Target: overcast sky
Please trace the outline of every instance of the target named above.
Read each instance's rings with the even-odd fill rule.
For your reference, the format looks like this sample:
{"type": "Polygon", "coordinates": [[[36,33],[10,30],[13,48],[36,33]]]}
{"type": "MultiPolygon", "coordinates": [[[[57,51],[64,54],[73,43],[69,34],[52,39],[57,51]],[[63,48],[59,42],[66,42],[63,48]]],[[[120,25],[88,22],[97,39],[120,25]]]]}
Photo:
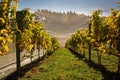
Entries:
{"type": "MultiPolygon", "coordinates": [[[[118,8],[116,4],[115,3],[119,1],[120,1],[120,0],[21,0],[19,3],[18,10],[21,10],[25,8],[30,8],[35,10],[40,9],[47,9],[52,11],[61,12],[65,12],[70,11],[74,12],[74,11],[78,13],[82,13],[87,14],[93,13],[91,12],[99,9],[106,10],[111,10],[109,9],[113,8],[117,9],[118,8]]],[[[104,11],[104,15],[110,14],[108,12],[108,11],[104,11]]]]}

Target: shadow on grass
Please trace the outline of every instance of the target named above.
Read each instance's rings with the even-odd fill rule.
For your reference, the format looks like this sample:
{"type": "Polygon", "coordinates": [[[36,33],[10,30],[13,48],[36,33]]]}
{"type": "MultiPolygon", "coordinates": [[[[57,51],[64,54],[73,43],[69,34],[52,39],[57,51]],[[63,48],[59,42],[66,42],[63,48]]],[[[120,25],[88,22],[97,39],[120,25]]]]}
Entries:
{"type": "Polygon", "coordinates": [[[38,59],[34,61],[29,64],[25,65],[26,66],[21,67],[21,72],[20,76],[17,76],[17,71],[16,71],[8,76],[5,80],[22,80],[17,78],[19,77],[20,78],[24,76],[26,72],[30,70],[34,67],[36,67],[40,65],[40,61],[43,61],[44,60],[46,56],[43,56],[39,61],[38,59]]]}
{"type": "MultiPolygon", "coordinates": [[[[103,65],[96,64],[94,61],[90,61],[86,59],[82,60],[91,68],[95,68],[94,69],[101,72],[104,79],[102,80],[120,80],[120,74],[113,72],[108,71],[103,65]]],[[[78,59],[79,57],[79,60],[86,57],[84,57],[84,56],[70,49],[69,49],[73,55],[75,55],[78,59]]]]}

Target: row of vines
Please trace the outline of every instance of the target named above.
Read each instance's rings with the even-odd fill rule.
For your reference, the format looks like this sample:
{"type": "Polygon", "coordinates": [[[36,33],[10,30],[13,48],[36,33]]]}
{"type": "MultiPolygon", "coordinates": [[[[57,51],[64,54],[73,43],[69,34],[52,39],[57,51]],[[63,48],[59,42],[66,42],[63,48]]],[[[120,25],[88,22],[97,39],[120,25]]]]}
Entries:
{"type": "Polygon", "coordinates": [[[107,17],[101,16],[102,12],[101,10],[94,11],[90,20],[88,24],[88,28],[80,30],[79,30],[74,34],[72,35],[70,39],[68,39],[65,46],[68,48],[69,48],[75,51],[80,53],[83,48],[83,56],[85,56],[85,49],[88,49],[88,60],[90,61],[92,60],[91,53],[91,49],[93,49],[97,51],[98,57],[98,64],[102,65],[101,64],[101,57],[103,53],[114,55],[117,57],[118,57],[118,71],[116,72],[120,73],[120,10],[111,9],[111,11],[110,9],[111,13],[110,16],[107,17]]]}
{"type": "Polygon", "coordinates": [[[58,41],[57,38],[53,37],[52,39],[50,36],[46,31],[42,23],[38,21],[34,21],[34,18],[35,14],[30,13],[30,11],[29,10],[25,10],[17,11],[17,8],[18,4],[17,4],[19,0],[2,0],[0,3],[0,35],[0,55],[5,55],[9,50],[10,49],[8,43],[15,43],[16,49],[16,59],[18,75],[20,74],[20,70],[21,66],[20,62],[20,53],[24,50],[25,50],[30,53],[31,60],[32,62],[32,56],[34,49],[35,51],[35,46],[37,46],[38,51],[38,55],[40,59],[40,51],[42,47],[42,50],[47,50],[49,54],[50,53],[52,52],[60,46],[58,41]]]}

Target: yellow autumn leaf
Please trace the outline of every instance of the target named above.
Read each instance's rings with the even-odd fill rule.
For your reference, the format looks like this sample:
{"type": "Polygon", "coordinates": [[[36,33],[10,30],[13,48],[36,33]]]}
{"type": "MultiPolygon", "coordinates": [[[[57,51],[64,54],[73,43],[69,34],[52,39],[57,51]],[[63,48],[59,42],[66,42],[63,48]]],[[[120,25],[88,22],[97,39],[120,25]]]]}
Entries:
{"type": "Polygon", "coordinates": [[[2,52],[0,50],[0,55],[2,55],[2,52]]]}
{"type": "Polygon", "coordinates": [[[5,20],[2,18],[0,18],[0,23],[3,24],[5,23],[5,20]]]}
{"type": "Polygon", "coordinates": [[[8,42],[12,42],[14,41],[10,38],[7,38],[8,42]]]}
{"type": "Polygon", "coordinates": [[[9,32],[5,29],[2,29],[0,32],[1,34],[9,32]]]}
{"type": "Polygon", "coordinates": [[[0,36],[0,40],[1,42],[4,38],[0,36]]]}
{"type": "Polygon", "coordinates": [[[107,50],[103,50],[103,53],[107,52],[105,51],[107,50]]]}
{"type": "Polygon", "coordinates": [[[31,46],[30,44],[28,50],[31,51],[33,47],[32,43],[31,46]]]}
{"type": "Polygon", "coordinates": [[[91,43],[95,42],[95,39],[91,39],[90,43],[91,41],[91,43]]]}
{"type": "Polygon", "coordinates": [[[3,46],[6,52],[10,51],[9,50],[9,48],[7,44],[3,46]]]}

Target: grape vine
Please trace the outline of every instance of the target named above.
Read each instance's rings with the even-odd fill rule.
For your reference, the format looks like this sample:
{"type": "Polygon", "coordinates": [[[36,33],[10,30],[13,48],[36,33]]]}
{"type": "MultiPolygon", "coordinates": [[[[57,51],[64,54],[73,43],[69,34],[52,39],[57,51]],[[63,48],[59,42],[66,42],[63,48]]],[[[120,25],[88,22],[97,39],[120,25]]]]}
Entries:
{"type": "MultiPolygon", "coordinates": [[[[120,42],[119,44],[120,40],[120,22],[119,24],[120,20],[120,12],[119,10],[111,9],[111,13],[110,16],[106,17],[102,16],[99,15],[103,12],[101,10],[95,11],[93,13],[91,20],[90,19],[88,28],[85,29],[87,30],[80,30],[76,32],[76,33],[72,35],[70,39],[69,38],[67,42],[66,43],[66,47],[71,49],[77,52],[81,53],[81,49],[84,48],[87,48],[84,45],[89,46],[89,62],[91,59],[91,48],[97,51],[98,57],[98,63],[101,64],[101,59],[102,53],[105,53],[115,55],[117,58],[118,56],[118,71],[120,74],[120,42]],[[82,46],[83,44],[83,47],[82,46]]],[[[83,56],[85,56],[84,53],[83,56]]]]}

